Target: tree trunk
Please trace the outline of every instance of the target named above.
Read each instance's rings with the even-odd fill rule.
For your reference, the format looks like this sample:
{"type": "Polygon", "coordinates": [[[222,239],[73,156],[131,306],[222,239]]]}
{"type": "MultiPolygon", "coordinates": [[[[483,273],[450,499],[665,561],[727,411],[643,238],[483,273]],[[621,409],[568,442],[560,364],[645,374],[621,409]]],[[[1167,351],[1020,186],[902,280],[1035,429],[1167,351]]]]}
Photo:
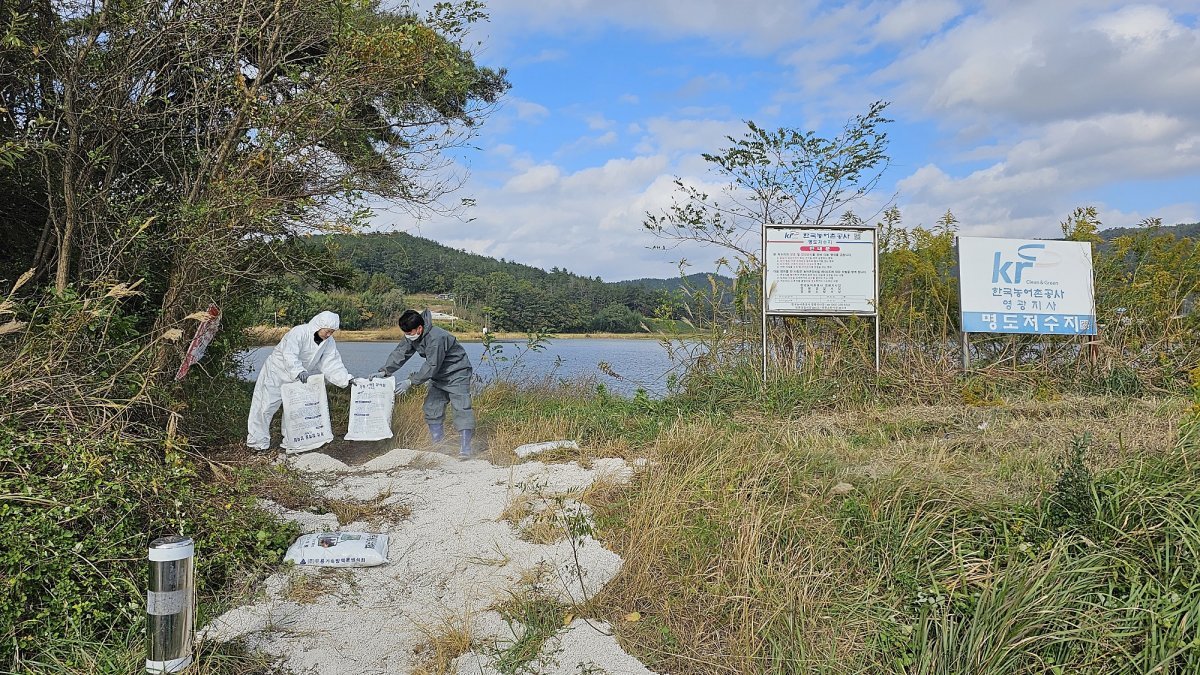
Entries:
{"type": "Polygon", "coordinates": [[[55,280],[55,290],[60,293],[64,291],[68,283],[78,216],[75,190],[76,158],[79,148],[79,133],[75,105],[75,86],[71,77],[64,84],[64,121],[68,134],[68,143],[61,169],[61,184],[63,204],[63,224],[57,247],[57,262],[55,280]]]}

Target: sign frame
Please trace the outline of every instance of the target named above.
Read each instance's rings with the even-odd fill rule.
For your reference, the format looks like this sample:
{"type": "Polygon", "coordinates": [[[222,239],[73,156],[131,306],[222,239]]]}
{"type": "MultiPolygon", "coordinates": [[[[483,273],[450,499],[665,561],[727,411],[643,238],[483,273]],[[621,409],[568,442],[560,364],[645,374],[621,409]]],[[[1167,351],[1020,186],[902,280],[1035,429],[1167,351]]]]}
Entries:
{"type": "Polygon", "coordinates": [[[873,318],[875,343],[875,368],[877,373],[880,368],[880,323],[879,318],[880,274],[878,228],[871,225],[855,225],[781,224],[764,222],[761,228],[762,277],[760,287],[761,319],[762,376],[765,382],[768,375],[768,336],[767,325],[769,316],[819,317],[840,316],[861,316],[873,318]],[[774,310],[770,309],[768,278],[770,274],[771,243],[776,243],[769,238],[772,231],[779,232],[787,231],[814,232],[836,235],[852,232],[870,233],[869,242],[855,241],[856,244],[870,244],[872,249],[871,262],[872,297],[866,301],[872,309],[868,311],[856,309],[822,309],[816,308],[808,309],[774,310]]]}
{"type": "MultiPolygon", "coordinates": [[[[1090,243],[1065,240],[994,237],[973,237],[958,235],[955,241],[959,298],[959,312],[963,371],[970,371],[970,335],[974,333],[997,335],[1059,336],[1093,338],[1098,334],[1094,252],[1090,243]],[[1068,278],[1057,279],[1055,284],[1038,283],[1032,288],[1020,288],[1021,273],[1038,269],[1038,259],[1042,253],[1050,251],[1047,245],[1062,249],[1069,245],[1079,247],[1086,251],[1088,300],[1090,305],[1090,314],[1026,311],[1024,307],[1010,310],[988,308],[981,312],[983,306],[973,298],[968,306],[964,280],[963,240],[986,240],[1005,243],[993,245],[994,260],[982,267],[991,271],[994,298],[998,288],[1009,287],[1015,293],[1031,293],[1028,302],[1030,310],[1042,310],[1041,301],[1051,290],[1063,298],[1064,289],[1055,288],[1068,278]],[[984,321],[990,313],[994,324],[1008,326],[1012,318],[1012,330],[978,330],[968,330],[968,314],[981,314],[984,321]],[[1057,317],[1051,331],[1024,330],[1022,324],[1026,322],[1028,316],[1033,316],[1035,329],[1043,324],[1040,316],[1057,317]],[[1013,256],[1005,258],[999,246],[1015,247],[1013,256]],[[1075,330],[1066,330],[1066,319],[1068,314],[1075,323],[1075,330]],[[1088,328],[1081,330],[1077,327],[1086,318],[1089,322],[1088,328]],[[1064,330],[1056,330],[1061,320],[1064,330]],[[1025,248],[1036,249],[1025,252],[1025,248]]],[[[1059,260],[1066,259],[1066,250],[1051,254],[1059,260]]]]}

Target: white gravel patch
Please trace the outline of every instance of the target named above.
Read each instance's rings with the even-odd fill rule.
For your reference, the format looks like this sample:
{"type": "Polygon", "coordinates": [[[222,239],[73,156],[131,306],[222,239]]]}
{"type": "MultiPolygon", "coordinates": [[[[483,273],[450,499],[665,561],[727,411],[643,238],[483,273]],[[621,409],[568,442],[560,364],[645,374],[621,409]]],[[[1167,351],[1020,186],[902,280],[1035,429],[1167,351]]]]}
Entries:
{"type": "MultiPolygon", "coordinates": [[[[409,519],[372,527],[356,522],[339,529],[377,531],[390,535],[389,563],[378,567],[348,569],[322,580],[323,592],[301,604],[288,592],[297,579],[318,574],[314,568],[286,568],[268,578],[251,604],[229,610],[200,631],[202,638],[223,641],[242,639],[252,648],[277,657],[282,666],[297,674],[331,675],[408,673],[421,661],[414,651],[448,626],[469,625],[474,649],[456,662],[459,673],[489,673],[495,653],[519,638],[520,626],[510,627],[493,608],[522,590],[522,582],[541,575],[545,591],[572,605],[594,595],[621,570],[621,558],[587,535],[574,547],[565,539],[549,545],[523,541],[516,526],[499,519],[506,506],[523,492],[536,497],[580,491],[599,479],[626,481],[634,470],[622,459],[598,459],[585,469],[576,463],[546,464],[537,461],[501,468],[482,460],[462,461],[438,454],[399,448],[356,468],[317,452],[287,457],[290,465],[311,474],[316,491],[327,498],[371,500],[384,496],[382,504],[402,502],[412,510],[409,519]]],[[[579,673],[581,664],[612,675],[651,672],[623,651],[614,638],[578,619],[547,641],[537,666],[530,673],[579,673]]],[[[308,531],[338,528],[334,516],[292,511],[269,505],[280,517],[298,522],[308,531]]]]}
{"type": "MultiPolygon", "coordinates": [[[[655,675],[636,659],[624,652],[611,634],[611,627],[603,621],[575,619],[570,625],[546,641],[538,657],[524,668],[524,672],[540,675],[579,675],[583,673],[591,675],[655,675]]],[[[457,659],[455,663],[457,675],[502,675],[493,666],[488,656],[472,652],[457,659]]]]}
{"type": "Polygon", "coordinates": [[[261,499],[257,501],[261,508],[272,513],[282,520],[296,523],[303,533],[308,533],[334,531],[338,529],[338,517],[333,514],[318,514],[305,511],[296,511],[288,509],[270,500],[261,499]]]}

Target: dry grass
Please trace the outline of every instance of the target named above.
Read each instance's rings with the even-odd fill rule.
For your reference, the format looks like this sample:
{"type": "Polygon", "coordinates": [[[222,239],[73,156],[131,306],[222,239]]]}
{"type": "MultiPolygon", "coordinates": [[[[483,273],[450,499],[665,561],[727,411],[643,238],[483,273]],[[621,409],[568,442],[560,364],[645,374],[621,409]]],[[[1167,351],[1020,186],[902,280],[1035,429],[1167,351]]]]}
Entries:
{"type": "MultiPolygon", "coordinates": [[[[526,461],[561,462],[575,461],[585,468],[589,467],[594,459],[605,457],[631,458],[638,455],[635,446],[624,438],[611,438],[581,442],[582,431],[578,422],[561,413],[550,413],[498,420],[487,427],[485,437],[490,461],[499,466],[509,466],[526,461]],[[561,448],[550,450],[525,459],[519,458],[514,452],[515,448],[526,444],[559,440],[576,440],[579,444],[579,449],[561,448]]],[[[506,406],[510,394],[501,387],[488,387],[478,398],[475,404],[479,410],[506,406]]]]}
{"type": "Polygon", "coordinates": [[[443,460],[438,455],[426,453],[417,455],[405,465],[409,468],[417,470],[425,470],[436,469],[442,466],[443,460]]]}
{"type": "Polygon", "coordinates": [[[574,498],[575,495],[559,495],[531,494],[524,492],[517,492],[512,494],[509,500],[498,519],[510,523],[519,530],[519,537],[525,541],[538,544],[552,544],[565,538],[566,532],[562,517],[563,499],[574,498]]]}
{"type": "Polygon", "coordinates": [[[330,568],[321,568],[313,572],[309,572],[303,568],[298,568],[290,579],[288,586],[283,595],[287,600],[301,604],[311,604],[339,588],[349,577],[349,573],[345,570],[330,568]]]}
{"type": "Polygon", "coordinates": [[[254,486],[255,497],[271,500],[287,509],[299,511],[303,510],[320,509],[324,500],[310,482],[301,474],[285,465],[273,466],[266,466],[264,460],[257,460],[264,465],[254,486]]]}
{"type": "Polygon", "coordinates": [[[547,503],[524,521],[521,526],[519,535],[522,540],[532,543],[544,545],[552,544],[562,540],[566,537],[566,531],[563,524],[562,512],[557,503],[547,503]]]}
{"type": "Polygon", "coordinates": [[[391,493],[385,492],[369,500],[333,499],[320,495],[304,475],[285,466],[272,466],[261,472],[254,493],[257,497],[270,500],[290,510],[335,514],[340,525],[362,522],[373,526],[401,521],[411,516],[411,507],[405,503],[393,500],[391,493]]]}
{"type": "Polygon", "coordinates": [[[423,391],[416,391],[397,399],[393,408],[391,427],[393,434],[392,439],[388,442],[392,448],[396,447],[418,449],[429,447],[431,443],[428,430],[425,424],[422,410],[423,398],[423,391]]]}
{"type": "Polygon", "coordinates": [[[527,590],[531,590],[543,587],[548,581],[551,571],[548,565],[543,562],[539,563],[522,571],[518,581],[518,585],[527,590]]]}
{"type": "MultiPolygon", "coordinates": [[[[1045,402],[1031,401],[996,407],[914,406],[803,414],[791,419],[744,413],[735,422],[681,421],[665,429],[648,453],[650,464],[627,489],[599,483],[584,499],[595,508],[607,543],[626,559],[621,574],[595,599],[594,608],[615,623],[620,639],[654,669],[678,673],[792,672],[796,664],[853,663],[880,629],[872,598],[883,571],[843,536],[839,524],[844,503],[860,504],[881,521],[915,507],[927,525],[959,506],[986,509],[986,504],[1030,501],[1054,483],[1056,458],[1083,432],[1092,432],[1091,467],[1098,470],[1169,452],[1177,435],[1176,421],[1186,406],[1185,401],[1111,398],[1069,398],[1045,402]],[[765,635],[778,636],[781,622],[798,638],[774,645],[765,635]],[[856,488],[847,497],[831,494],[830,487],[846,481],[856,488]],[[618,618],[637,610],[645,619],[633,624],[618,618]]],[[[949,590],[963,583],[976,585],[993,573],[986,560],[975,560],[937,582],[949,590]]],[[[896,551],[922,539],[900,522],[896,551]]],[[[933,559],[948,553],[921,550],[906,555],[933,559]]]]}
{"type": "Polygon", "coordinates": [[[499,516],[499,520],[509,522],[515,526],[534,513],[534,498],[530,495],[524,492],[514,492],[511,495],[505,507],[499,516]]]}
{"type": "Polygon", "coordinates": [[[321,499],[321,506],[329,512],[337,516],[340,525],[344,526],[352,523],[361,522],[374,526],[401,521],[411,516],[411,507],[401,502],[386,503],[391,497],[391,493],[384,493],[368,501],[321,499]]]}
{"type": "Polygon", "coordinates": [[[468,611],[461,616],[451,616],[432,626],[417,626],[426,635],[426,641],[414,649],[418,662],[415,668],[411,671],[412,675],[449,675],[454,672],[452,669],[454,660],[471,649],[473,638],[471,615],[468,611]]]}

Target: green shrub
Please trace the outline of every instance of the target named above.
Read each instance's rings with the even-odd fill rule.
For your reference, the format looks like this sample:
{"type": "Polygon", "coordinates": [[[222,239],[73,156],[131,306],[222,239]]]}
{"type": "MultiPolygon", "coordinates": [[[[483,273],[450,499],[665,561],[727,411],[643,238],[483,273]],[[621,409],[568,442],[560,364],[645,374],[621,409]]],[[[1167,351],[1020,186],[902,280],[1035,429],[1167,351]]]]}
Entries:
{"type": "Polygon", "coordinates": [[[144,610],[147,546],[154,537],[176,534],[191,536],[197,541],[197,589],[200,594],[221,590],[235,571],[278,561],[295,533],[257,508],[243,485],[214,485],[200,480],[192,460],[180,452],[118,438],[85,438],[67,429],[52,435],[24,432],[0,426],[0,541],[0,580],[5,598],[0,604],[0,663],[35,652],[65,635],[95,635],[139,621],[144,610]]]}
{"type": "MultiPolygon", "coordinates": [[[[198,368],[185,387],[164,387],[164,368],[156,366],[162,341],[147,337],[123,303],[138,295],[121,286],[97,296],[82,296],[72,291],[46,295],[11,310],[29,325],[27,331],[0,343],[0,542],[0,670],[58,650],[69,641],[89,644],[134,630],[144,613],[147,545],[154,538],[178,533],[197,541],[197,589],[204,599],[222,591],[235,573],[277,561],[295,532],[257,508],[248,486],[252,476],[229,468],[219,469],[196,452],[187,434],[215,443],[241,435],[246,386],[220,376],[211,378],[198,368]]],[[[215,360],[232,352],[222,343],[214,353],[215,360]]]]}
{"type": "Polygon", "coordinates": [[[1052,526],[1058,529],[1069,529],[1090,534],[1096,515],[1096,507],[1093,497],[1093,477],[1084,460],[1090,441],[1090,436],[1086,433],[1083,437],[1075,439],[1070,448],[1057,462],[1058,477],[1048,496],[1047,505],[1049,520],[1052,526]]]}

